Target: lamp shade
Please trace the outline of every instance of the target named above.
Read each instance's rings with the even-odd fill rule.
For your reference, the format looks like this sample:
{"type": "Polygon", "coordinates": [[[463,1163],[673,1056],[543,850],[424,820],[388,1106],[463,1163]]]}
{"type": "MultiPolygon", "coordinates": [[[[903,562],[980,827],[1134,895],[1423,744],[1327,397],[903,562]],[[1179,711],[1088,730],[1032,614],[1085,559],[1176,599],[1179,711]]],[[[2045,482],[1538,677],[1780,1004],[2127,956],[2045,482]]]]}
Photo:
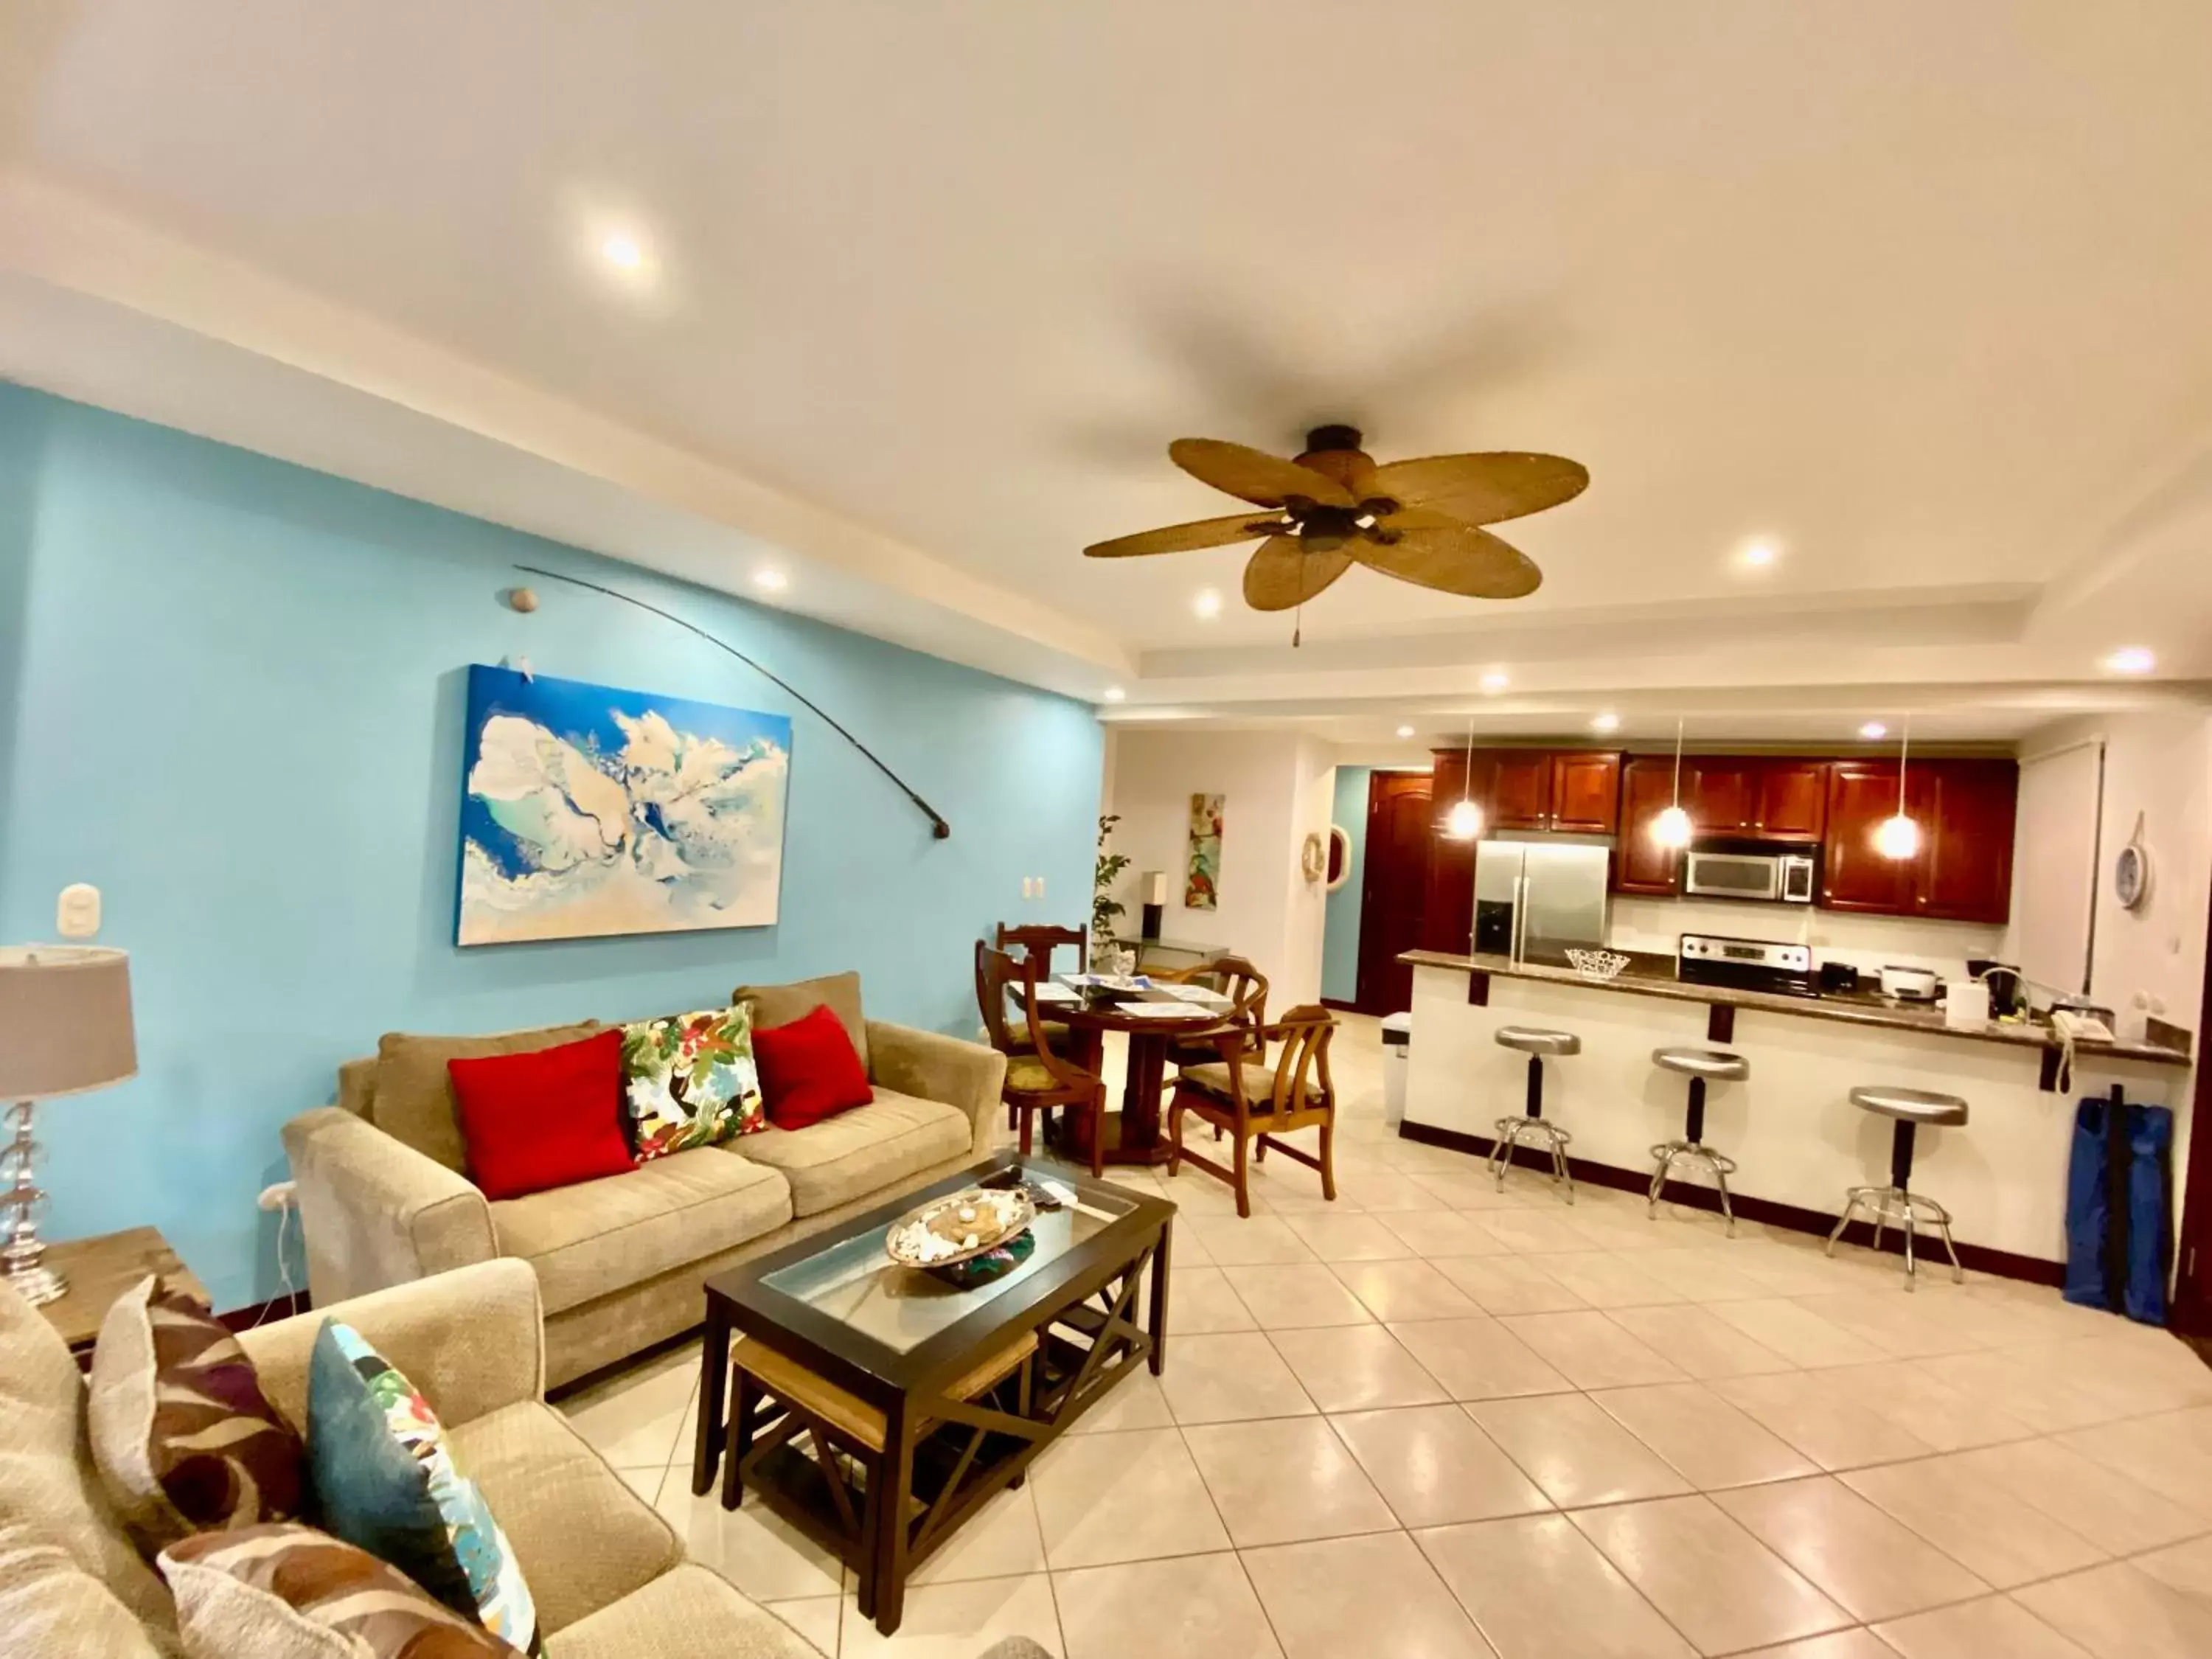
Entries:
{"type": "Polygon", "coordinates": [[[42,1099],[105,1086],[132,1076],[137,1069],[126,952],[84,945],[0,946],[0,1102],[42,1099]]]}

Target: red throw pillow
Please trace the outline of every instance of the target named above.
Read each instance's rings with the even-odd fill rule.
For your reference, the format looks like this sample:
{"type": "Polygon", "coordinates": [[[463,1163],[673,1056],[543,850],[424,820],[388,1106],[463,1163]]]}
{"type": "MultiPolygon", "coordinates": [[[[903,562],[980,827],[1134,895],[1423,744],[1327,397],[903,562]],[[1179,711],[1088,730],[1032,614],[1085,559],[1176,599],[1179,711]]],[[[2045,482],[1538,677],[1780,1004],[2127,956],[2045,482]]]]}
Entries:
{"type": "Polygon", "coordinates": [[[754,1056],[769,1124],[780,1129],[801,1129],[849,1109],[872,1103],[873,1092],[850,1037],[836,1014],[824,1004],[787,1024],[752,1032],[754,1056]]]}
{"type": "Polygon", "coordinates": [[[506,1199],[632,1170],[636,1165],[621,1126],[623,1027],[616,1026],[583,1040],[526,1053],[447,1060],[471,1178],[489,1200],[506,1199]]]}

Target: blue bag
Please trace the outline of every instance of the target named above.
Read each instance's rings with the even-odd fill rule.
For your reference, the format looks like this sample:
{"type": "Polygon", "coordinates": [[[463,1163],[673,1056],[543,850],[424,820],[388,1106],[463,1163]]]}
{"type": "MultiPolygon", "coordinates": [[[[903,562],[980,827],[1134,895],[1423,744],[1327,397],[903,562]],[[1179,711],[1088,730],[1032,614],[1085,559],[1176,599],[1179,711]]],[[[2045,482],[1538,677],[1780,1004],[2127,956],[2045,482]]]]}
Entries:
{"type": "Polygon", "coordinates": [[[2085,1099],[2078,1103],[2068,1179],[2066,1226],[2068,1254],[2063,1279],[2063,1298],[2077,1304],[2123,1313],[2141,1322],[2163,1325],[2166,1316],[2166,1277],[2170,1255],[2168,1171],[2173,1117],[2168,1108],[2127,1103],[2116,1090],[2112,1097],[2085,1099]]]}

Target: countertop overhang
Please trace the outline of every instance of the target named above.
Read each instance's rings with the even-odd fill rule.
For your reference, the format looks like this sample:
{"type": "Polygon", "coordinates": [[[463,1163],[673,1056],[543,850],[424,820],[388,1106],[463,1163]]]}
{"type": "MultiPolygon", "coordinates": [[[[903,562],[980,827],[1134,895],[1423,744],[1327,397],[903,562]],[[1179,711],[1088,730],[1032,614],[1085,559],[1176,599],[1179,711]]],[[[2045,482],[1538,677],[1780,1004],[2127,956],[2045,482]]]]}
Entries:
{"type": "MultiPolygon", "coordinates": [[[[1504,956],[1451,953],[1418,949],[1401,953],[1397,960],[1407,964],[1572,986],[1592,991],[1640,995],[1820,1019],[1878,1029],[1905,1030],[1955,1039],[1994,1042],[2044,1052],[2058,1047],[2057,1038],[2046,1025],[1995,1022],[1964,1027],[1948,1025],[1941,1009],[1908,1007],[1878,999],[1832,995],[1802,996],[1693,983],[1632,968],[1612,980],[1586,979],[1570,968],[1515,961],[1504,956]]],[[[2108,1042],[2083,1039],[2076,1042],[2076,1053],[2179,1066],[2191,1064],[2189,1054],[2159,1044],[2120,1041],[2108,1042]]]]}

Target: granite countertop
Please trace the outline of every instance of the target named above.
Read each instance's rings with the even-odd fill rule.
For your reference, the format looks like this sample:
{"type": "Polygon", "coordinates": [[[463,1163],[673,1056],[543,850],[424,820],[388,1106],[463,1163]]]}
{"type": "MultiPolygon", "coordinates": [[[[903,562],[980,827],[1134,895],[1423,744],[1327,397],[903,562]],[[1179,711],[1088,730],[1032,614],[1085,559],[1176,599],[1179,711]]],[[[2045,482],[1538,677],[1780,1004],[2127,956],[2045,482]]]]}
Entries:
{"type": "MultiPolygon", "coordinates": [[[[1458,954],[1416,949],[1402,953],[1398,960],[1416,967],[1432,967],[1577,986],[1591,990],[1631,994],[1806,1017],[1875,1028],[1909,1030],[1963,1040],[1992,1042],[2040,1050],[2054,1046],[2055,1035],[2043,1024],[1991,1022],[1973,1027],[1949,1027],[1940,1007],[1902,1003],[1872,993],[1799,995],[1685,982],[1675,977],[1671,957],[1632,955],[1632,966],[1612,981],[1589,981],[1567,967],[1515,961],[1504,956],[1458,954]]],[[[2076,1052],[2179,1066],[2189,1065],[2189,1055],[2176,1049],[2148,1042],[2079,1041],[2076,1052]]]]}

